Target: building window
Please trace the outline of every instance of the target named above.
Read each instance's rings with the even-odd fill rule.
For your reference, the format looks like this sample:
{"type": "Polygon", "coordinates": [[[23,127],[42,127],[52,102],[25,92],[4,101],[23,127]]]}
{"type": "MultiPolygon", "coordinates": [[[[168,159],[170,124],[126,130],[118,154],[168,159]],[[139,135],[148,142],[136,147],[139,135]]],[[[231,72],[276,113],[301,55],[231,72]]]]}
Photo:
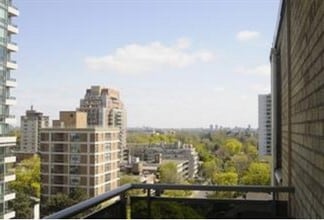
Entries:
{"type": "Polygon", "coordinates": [[[65,134],[63,133],[56,133],[52,134],[52,141],[65,141],[65,134]]]}
{"type": "Polygon", "coordinates": [[[106,152],[110,152],[111,150],[111,145],[112,144],[109,143],[105,144],[105,150],[106,152]]]}
{"type": "Polygon", "coordinates": [[[107,182],[111,180],[111,175],[112,174],[108,173],[106,174],[105,175],[105,182],[107,182]]]}
{"type": "Polygon", "coordinates": [[[106,162],[111,160],[111,154],[109,153],[105,153],[105,160],[106,162]]]}
{"type": "Polygon", "coordinates": [[[79,166],[70,166],[70,174],[79,174],[79,166]]]}
{"type": "Polygon", "coordinates": [[[81,149],[80,144],[71,144],[70,147],[70,152],[73,153],[80,153],[81,149]]]}
{"type": "Polygon", "coordinates": [[[111,134],[110,133],[106,133],[105,136],[105,140],[110,140],[111,138],[111,134]]]}
{"type": "Polygon", "coordinates": [[[111,190],[110,182],[109,184],[108,182],[105,186],[105,191],[107,192],[111,190]]]}
{"type": "Polygon", "coordinates": [[[48,141],[49,139],[49,134],[47,133],[41,133],[41,141],[48,141]]]}
{"type": "Polygon", "coordinates": [[[71,133],[70,136],[70,141],[72,142],[76,142],[80,141],[80,135],[77,133],[71,133]]]}
{"type": "Polygon", "coordinates": [[[80,177],[78,176],[71,176],[70,179],[70,184],[73,185],[79,185],[80,183],[80,177]]]}
{"type": "Polygon", "coordinates": [[[71,164],[79,164],[81,160],[80,159],[80,155],[71,155],[70,160],[71,158],[71,164]]]}
{"type": "Polygon", "coordinates": [[[111,164],[110,163],[106,163],[105,166],[105,172],[107,172],[111,170],[111,164]]]}

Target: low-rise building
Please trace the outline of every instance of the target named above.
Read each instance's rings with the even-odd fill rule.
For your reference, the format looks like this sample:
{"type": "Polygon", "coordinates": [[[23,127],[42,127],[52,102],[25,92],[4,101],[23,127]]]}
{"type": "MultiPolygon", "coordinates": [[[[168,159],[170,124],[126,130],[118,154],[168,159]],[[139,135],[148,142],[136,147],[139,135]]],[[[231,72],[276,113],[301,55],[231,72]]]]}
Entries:
{"type": "Polygon", "coordinates": [[[177,160],[184,161],[184,160],[188,161],[188,178],[195,178],[198,173],[198,169],[199,159],[198,154],[195,149],[192,145],[178,143],[174,145],[153,145],[155,146],[144,145],[128,146],[131,157],[139,157],[141,161],[160,163],[157,160],[157,156],[160,155],[162,161],[167,160],[172,160],[176,161],[177,160]]]}

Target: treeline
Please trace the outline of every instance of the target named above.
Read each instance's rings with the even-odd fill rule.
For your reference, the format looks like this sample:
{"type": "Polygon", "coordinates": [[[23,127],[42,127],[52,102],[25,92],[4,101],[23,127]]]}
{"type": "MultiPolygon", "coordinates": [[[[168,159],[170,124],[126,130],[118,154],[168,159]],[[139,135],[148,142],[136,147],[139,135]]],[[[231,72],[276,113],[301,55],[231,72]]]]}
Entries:
{"type": "MultiPolygon", "coordinates": [[[[193,144],[197,152],[202,163],[199,170],[199,174],[207,184],[228,185],[270,185],[270,165],[269,161],[261,160],[258,154],[257,145],[257,139],[254,133],[245,131],[234,134],[224,130],[219,130],[212,132],[195,132],[191,131],[179,132],[178,131],[174,134],[139,134],[133,133],[128,140],[132,143],[158,143],[165,142],[170,144],[180,140],[183,143],[193,144]]],[[[216,195],[219,196],[226,196],[224,195],[216,195]]]]}
{"type": "Polygon", "coordinates": [[[176,142],[177,140],[176,136],[173,134],[160,134],[158,133],[154,134],[136,133],[130,133],[128,134],[127,135],[127,143],[146,144],[157,144],[161,143],[172,144],[176,142]]]}

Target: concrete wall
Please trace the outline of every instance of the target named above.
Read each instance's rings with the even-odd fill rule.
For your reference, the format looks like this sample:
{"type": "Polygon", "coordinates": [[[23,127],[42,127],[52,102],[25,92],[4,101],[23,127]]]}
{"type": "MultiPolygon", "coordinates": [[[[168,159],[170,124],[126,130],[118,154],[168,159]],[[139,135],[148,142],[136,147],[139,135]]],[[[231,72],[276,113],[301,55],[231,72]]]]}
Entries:
{"type": "Polygon", "coordinates": [[[280,64],[277,73],[280,79],[281,97],[279,101],[281,105],[281,119],[279,123],[281,124],[281,152],[282,163],[275,164],[275,168],[282,170],[282,185],[290,185],[295,187],[295,192],[289,199],[292,217],[301,218],[324,218],[324,101],[324,1],[320,0],[285,0],[284,4],[280,28],[277,34],[275,46],[279,53],[280,64]]]}
{"type": "Polygon", "coordinates": [[[77,128],[86,128],[87,126],[87,114],[86,112],[74,111],[61,111],[60,114],[60,121],[64,122],[64,126],[66,127],[77,128]]]}

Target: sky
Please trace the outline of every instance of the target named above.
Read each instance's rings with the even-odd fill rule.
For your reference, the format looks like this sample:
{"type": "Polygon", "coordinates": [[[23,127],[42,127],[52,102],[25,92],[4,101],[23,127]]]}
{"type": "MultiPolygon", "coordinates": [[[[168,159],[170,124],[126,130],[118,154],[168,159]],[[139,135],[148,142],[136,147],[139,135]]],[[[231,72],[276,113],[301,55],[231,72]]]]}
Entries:
{"type": "Polygon", "coordinates": [[[19,44],[19,52],[13,56],[18,64],[18,69],[11,75],[17,79],[18,85],[12,92],[17,99],[17,104],[11,110],[16,115],[19,126],[20,118],[31,105],[52,119],[57,119],[61,110],[75,110],[79,105],[80,100],[85,94],[85,90],[93,85],[100,85],[118,89],[127,110],[128,127],[140,127],[145,126],[165,128],[200,127],[207,127],[211,124],[233,127],[237,126],[244,127],[250,126],[258,128],[258,94],[270,93],[270,71],[269,56],[276,25],[279,4],[279,0],[173,0],[146,0],[17,0],[13,2],[19,9],[21,15],[13,21],[19,26],[19,34],[12,39],[19,44]]]}

